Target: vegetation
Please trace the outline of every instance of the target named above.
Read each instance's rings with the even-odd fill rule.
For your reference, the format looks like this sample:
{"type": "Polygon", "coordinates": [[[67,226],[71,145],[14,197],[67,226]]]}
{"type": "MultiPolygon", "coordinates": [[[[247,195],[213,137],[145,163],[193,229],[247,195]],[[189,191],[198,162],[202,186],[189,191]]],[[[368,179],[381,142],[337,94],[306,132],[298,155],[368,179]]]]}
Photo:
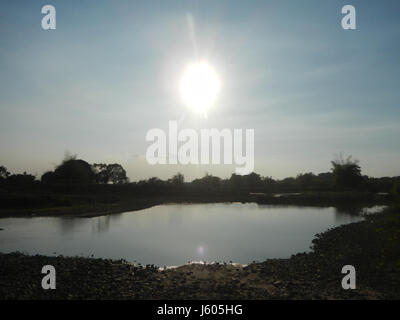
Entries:
{"type": "Polygon", "coordinates": [[[328,206],[353,205],[361,204],[368,205],[391,201],[399,197],[400,185],[400,177],[391,177],[375,178],[362,175],[359,162],[349,157],[345,159],[341,157],[333,161],[331,171],[317,174],[310,172],[280,180],[262,176],[254,172],[247,175],[232,174],[230,178],[224,179],[208,174],[191,182],[186,182],[183,175],[178,173],[166,181],[156,177],[130,183],[125,170],[120,164],[89,163],[72,155],[67,155],[63,161],[52,171],[45,172],[39,181],[31,174],[10,174],[4,166],[0,167],[0,215],[11,214],[16,210],[21,214],[40,214],[44,212],[66,213],[101,212],[121,212],[121,210],[132,210],[164,202],[191,202],[254,201],[259,203],[328,206]],[[284,198],[278,195],[285,194],[284,198]]]}
{"type": "Polygon", "coordinates": [[[0,269],[4,270],[0,279],[0,299],[83,299],[102,298],[125,299],[189,298],[199,299],[398,299],[400,280],[400,205],[400,177],[373,178],[362,175],[359,162],[348,157],[344,160],[340,158],[333,161],[331,172],[316,174],[310,172],[279,180],[253,173],[243,176],[234,174],[227,180],[208,174],[191,182],[185,182],[183,175],[179,173],[165,181],[156,177],[136,182],[129,182],[122,166],[118,164],[91,164],[75,157],[68,157],[52,171],[46,172],[39,181],[29,174],[12,174],[4,167],[0,167],[0,215],[4,216],[9,212],[44,214],[82,213],[86,215],[92,212],[103,214],[139,209],[168,201],[255,201],[259,203],[309,205],[333,205],[340,209],[342,205],[352,205],[358,214],[357,204],[377,204],[382,198],[378,193],[388,193],[383,197],[392,204],[384,212],[366,217],[364,221],[340,226],[317,235],[313,241],[312,252],[296,254],[289,259],[272,259],[242,267],[221,263],[210,265],[189,265],[159,273],[154,266],[134,266],[125,262],[97,259],[31,256],[16,253],[0,254],[0,269]],[[62,288],[45,293],[40,286],[40,273],[30,272],[45,264],[62,265],[65,270],[62,288]],[[343,290],[340,284],[343,276],[340,271],[343,265],[353,264],[357,270],[357,290],[343,290]],[[94,291],[92,283],[99,283],[94,291]],[[76,273],[77,268],[85,271],[76,273]],[[285,193],[284,197],[275,193],[285,193]]]}
{"type": "Polygon", "coordinates": [[[359,188],[364,184],[364,180],[361,174],[361,168],[358,160],[352,160],[351,156],[344,160],[341,155],[337,160],[332,161],[332,170],[335,184],[340,187],[347,188],[359,188]]]}
{"type": "Polygon", "coordinates": [[[10,174],[4,166],[0,166],[0,181],[3,180],[7,179],[10,174]]]}
{"type": "MultiPolygon", "coordinates": [[[[332,166],[331,172],[315,174],[311,172],[299,174],[295,177],[290,177],[280,180],[276,180],[270,177],[264,177],[254,172],[247,175],[232,174],[230,178],[224,179],[206,173],[204,177],[190,182],[185,182],[184,175],[178,173],[166,181],[154,177],[136,182],[131,182],[130,185],[162,187],[179,186],[219,189],[228,189],[232,192],[241,192],[245,191],[254,192],[263,192],[267,193],[276,192],[332,191],[355,190],[359,191],[399,193],[400,177],[392,177],[374,178],[366,176],[362,176],[359,161],[354,159],[350,156],[345,159],[341,156],[331,162],[332,166]]],[[[0,166],[0,182],[4,183],[21,184],[32,182],[45,184],[72,185],[117,184],[128,184],[129,180],[125,170],[120,164],[115,163],[111,164],[99,163],[90,164],[82,159],[77,159],[75,155],[67,155],[63,161],[52,171],[48,171],[41,176],[40,181],[36,180],[35,176],[26,173],[20,174],[10,174],[5,166],[0,166]]]]}
{"type": "Polygon", "coordinates": [[[121,184],[128,183],[129,180],[123,167],[119,164],[108,164],[101,163],[97,164],[93,164],[92,169],[95,174],[95,182],[105,184],[111,183],[116,184],[121,184]]]}

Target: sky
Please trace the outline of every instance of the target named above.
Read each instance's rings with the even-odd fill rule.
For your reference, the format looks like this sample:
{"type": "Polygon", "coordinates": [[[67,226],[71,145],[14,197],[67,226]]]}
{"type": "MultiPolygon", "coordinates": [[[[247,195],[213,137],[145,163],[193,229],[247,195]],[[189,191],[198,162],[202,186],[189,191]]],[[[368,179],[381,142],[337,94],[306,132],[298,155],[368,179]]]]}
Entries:
{"type": "Polygon", "coordinates": [[[0,163],[13,173],[27,172],[39,176],[46,171],[54,169],[68,151],[91,163],[121,163],[126,170],[130,179],[135,181],[155,176],[165,179],[180,171],[188,181],[203,176],[206,172],[222,177],[229,177],[234,171],[233,165],[148,165],[145,156],[147,147],[146,134],[152,128],[168,129],[168,121],[181,119],[182,128],[238,128],[255,130],[255,171],[261,175],[282,178],[306,172],[320,173],[330,171],[330,162],[338,154],[350,155],[359,160],[364,174],[377,177],[400,175],[400,110],[399,106],[400,46],[400,3],[396,1],[362,1],[358,0],[250,1],[221,0],[97,1],[6,1],[0,4],[0,163]],[[183,103],[179,91],[179,82],[186,67],[199,59],[207,60],[219,76],[221,87],[217,100],[205,118],[191,112],[183,103]],[[356,8],[357,30],[344,30],[341,26],[341,8],[349,3],[356,8]],[[56,8],[56,30],[43,30],[41,8],[49,3],[56,8]]]}

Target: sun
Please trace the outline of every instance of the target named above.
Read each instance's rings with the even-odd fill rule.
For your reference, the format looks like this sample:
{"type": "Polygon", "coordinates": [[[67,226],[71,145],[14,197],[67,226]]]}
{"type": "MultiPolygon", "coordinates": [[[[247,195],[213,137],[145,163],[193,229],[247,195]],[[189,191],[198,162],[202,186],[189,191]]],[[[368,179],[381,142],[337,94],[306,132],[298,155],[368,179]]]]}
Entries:
{"type": "Polygon", "coordinates": [[[180,90],[183,101],[190,109],[199,114],[206,116],[208,111],[214,104],[220,90],[220,83],[218,75],[212,67],[206,62],[202,61],[188,66],[185,71],[181,79],[180,86],[180,90]]]}

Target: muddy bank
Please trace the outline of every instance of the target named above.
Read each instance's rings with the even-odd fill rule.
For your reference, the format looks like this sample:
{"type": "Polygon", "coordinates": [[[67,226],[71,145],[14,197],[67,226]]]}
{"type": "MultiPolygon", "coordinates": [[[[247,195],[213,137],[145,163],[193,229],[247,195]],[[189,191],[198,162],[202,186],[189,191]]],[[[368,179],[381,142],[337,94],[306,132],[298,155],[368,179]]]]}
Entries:
{"type": "Polygon", "coordinates": [[[341,226],[318,235],[313,242],[313,252],[294,255],[289,259],[273,259],[258,263],[253,263],[245,267],[227,264],[197,265],[187,265],[163,271],[154,266],[133,265],[125,261],[70,257],[27,256],[19,253],[9,254],[0,254],[0,299],[7,299],[400,299],[400,208],[391,208],[382,213],[370,216],[365,221],[341,226]],[[341,286],[341,267],[347,264],[354,265],[357,272],[357,290],[343,290],[341,286]],[[57,289],[46,291],[41,288],[41,268],[48,263],[57,269],[57,289]]]}

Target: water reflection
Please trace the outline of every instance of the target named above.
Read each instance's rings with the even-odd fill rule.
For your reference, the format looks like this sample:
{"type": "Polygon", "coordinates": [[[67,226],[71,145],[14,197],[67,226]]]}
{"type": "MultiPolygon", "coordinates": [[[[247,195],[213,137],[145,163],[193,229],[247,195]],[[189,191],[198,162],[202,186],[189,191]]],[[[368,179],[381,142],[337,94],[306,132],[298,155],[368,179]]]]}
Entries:
{"type": "Polygon", "coordinates": [[[80,221],[75,218],[71,218],[65,217],[67,218],[60,218],[59,221],[61,232],[63,234],[68,234],[73,232],[76,228],[79,223],[80,225],[80,221]]]}
{"type": "Polygon", "coordinates": [[[168,224],[171,225],[178,224],[182,223],[182,216],[184,213],[184,208],[182,207],[176,207],[178,208],[173,208],[168,215],[168,224]]]}
{"type": "Polygon", "coordinates": [[[98,217],[92,219],[92,232],[97,233],[101,233],[109,231],[110,225],[110,219],[111,221],[110,215],[106,216],[102,216],[98,217]]]}
{"type": "Polygon", "coordinates": [[[363,216],[370,214],[377,213],[383,210],[387,206],[381,206],[383,205],[378,206],[366,207],[361,206],[357,205],[359,206],[338,206],[334,208],[335,210],[335,221],[340,224],[352,222],[355,222],[361,220],[363,216]]]}
{"type": "Polygon", "coordinates": [[[145,264],[166,265],[177,265],[193,261],[231,261],[241,263],[247,263],[255,260],[259,261],[269,258],[285,258],[294,253],[308,251],[314,235],[338,225],[361,220],[366,212],[379,209],[353,207],[325,208],[267,205],[258,205],[254,203],[217,203],[213,204],[186,204],[162,205],[139,211],[91,218],[6,218],[0,220],[3,229],[0,233],[0,252],[23,251],[33,254],[45,254],[50,255],[54,252],[65,255],[79,255],[118,259],[123,258],[129,261],[137,261],[145,264]]]}
{"type": "Polygon", "coordinates": [[[111,225],[122,217],[122,213],[115,214],[89,218],[66,217],[54,218],[60,228],[61,234],[67,235],[75,232],[79,232],[86,223],[90,221],[91,229],[91,233],[104,233],[109,231],[111,225]]]}

